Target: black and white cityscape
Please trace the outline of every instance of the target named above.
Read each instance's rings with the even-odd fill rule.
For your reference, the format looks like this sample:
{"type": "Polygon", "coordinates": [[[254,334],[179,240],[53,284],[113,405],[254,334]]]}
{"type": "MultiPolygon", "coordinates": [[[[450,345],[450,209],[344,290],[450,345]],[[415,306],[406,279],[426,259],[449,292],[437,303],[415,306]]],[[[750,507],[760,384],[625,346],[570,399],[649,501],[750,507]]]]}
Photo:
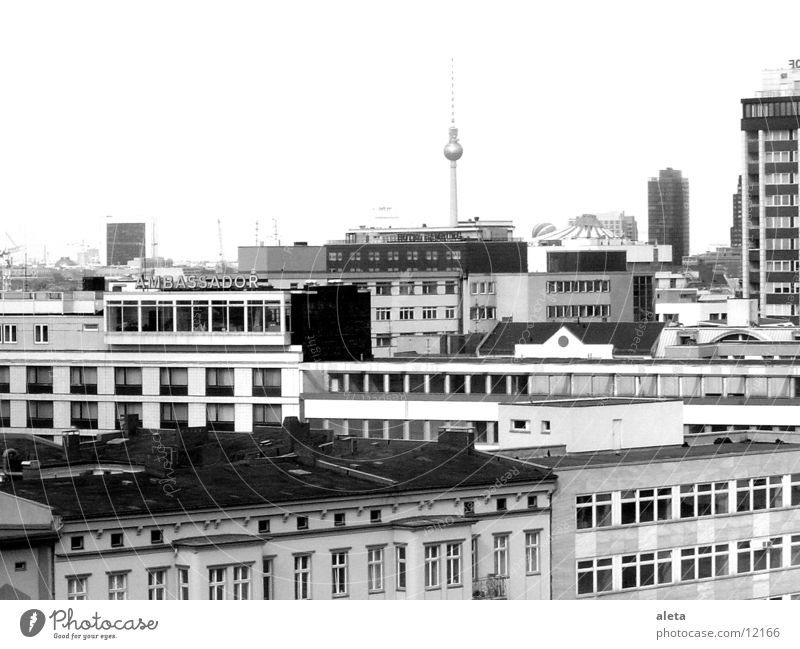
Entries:
{"type": "MultiPolygon", "coordinates": [[[[176,185],[187,190],[180,166],[205,155],[196,141],[178,158],[187,130],[137,161],[141,177],[127,169],[126,191],[98,182],[99,199],[81,203],[82,186],[55,197],[86,219],[14,213],[0,202],[0,600],[800,600],[800,91],[800,59],[764,54],[760,78],[728,71],[717,88],[709,77],[705,87],[728,112],[699,126],[726,149],[709,146],[702,161],[637,128],[613,134],[620,152],[644,145],[650,158],[633,157],[624,170],[581,159],[604,127],[605,101],[627,102],[610,80],[613,100],[589,94],[582,109],[559,103],[560,88],[536,86],[533,96],[563,116],[505,125],[503,84],[530,84],[532,79],[504,78],[478,107],[480,70],[474,54],[436,56],[414,94],[375,99],[388,112],[369,152],[355,144],[337,165],[318,164],[307,138],[327,104],[366,101],[373,73],[378,94],[404,74],[398,61],[377,50],[357,89],[352,72],[320,83],[317,105],[296,105],[288,79],[266,66],[262,80],[229,71],[231,84],[271,84],[269,99],[297,116],[282,126],[251,124],[254,142],[283,127],[299,138],[298,157],[273,160],[268,145],[257,153],[275,173],[236,181],[267,194],[294,193],[298,201],[284,214],[242,201],[228,185],[232,207],[221,204],[205,176],[194,180],[193,209],[206,200],[208,212],[174,218],[157,201],[171,181],[149,169],[175,165],[176,185]],[[519,130],[519,156],[507,161],[491,146],[493,129],[519,130]],[[394,136],[396,109],[423,125],[409,144],[394,136]],[[296,214],[325,187],[330,213],[296,214]],[[572,191],[557,189],[530,159],[570,178],[572,191]],[[418,182],[437,196],[425,211],[414,210],[418,182]],[[601,197],[582,186],[584,174],[605,187],[601,197]],[[490,194],[507,194],[503,209],[487,209],[490,194]],[[727,189],[708,182],[712,167],[727,189]]],[[[703,121],[692,104],[705,102],[700,87],[665,71],[657,84],[666,95],[687,95],[669,108],[676,120],[703,121]]],[[[185,114],[191,133],[217,152],[227,128],[237,128],[236,106],[221,102],[216,124],[185,114]]],[[[195,101],[194,68],[175,51],[167,66],[188,66],[170,88],[153,79],[150,98],[168,104],[183,93],[195,101]]],[[[139,92],[141,69],[111,46],[110,57],[139,92]]],[[[45,176],[64,156],[37,140],[45,176]]],[[[103,121],[104,138],[119,133],[139,126],[103,121]]],[[[141,98],[111,93],[101,111],[141,98]]],[[[600,83],[604,71],[587,63],[585,84],[600,83]]],[[[564,68],[564,87],[585,82],[564,68]]]]}

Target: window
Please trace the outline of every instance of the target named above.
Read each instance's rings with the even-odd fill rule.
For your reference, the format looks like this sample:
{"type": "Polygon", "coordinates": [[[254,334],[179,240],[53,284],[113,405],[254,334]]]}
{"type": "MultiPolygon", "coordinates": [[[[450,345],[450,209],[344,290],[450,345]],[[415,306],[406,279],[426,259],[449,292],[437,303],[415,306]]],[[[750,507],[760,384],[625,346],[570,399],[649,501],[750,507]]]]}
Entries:
{"type": "Polygon", "coordinates": [[[612,498],[611,493],[601,493],[576,497],[577,529],[611,526],[612,522],[611,502],[612,498]]]}
{"type": "Polygon", "coordinates": [[[433,281],[424,281],[422,284],[422,295],[430,295],[437,294],[437,282],[433,281]]]}
{"type": "Polygon", "coordinates": [[[781,537],[775,537],[769,539],[737,542],[737,574],[770,570],[782,567],[783,546],[781,537]]]}
{"type": "Polygon", "coordinates": [[[0,366],[0,392],[7,393],[10,391],[10,370],[9,366],[0,366]]]}
{"type": "Polygon", "coordinates": [[[226,597],[226,568],[211,568],[209,571],[209,600],[224,600],[226,597]]]}
{"type": "Polygon", "coordinates": [[[254,425],[280,424],[282,420],[282,407],[278,404],[253,404],[253,421],[254,425]]]}
{"type": "Polygon", "coordinates": [[[374,509],[370,511],[370,523],[380,523],[382,519],[382,514],[380,509],[374,509]]]}
{"type": "Polygon", "coordinates": [[[71,402],[70,406],[71,418],[71,425],[78,428],[89,429],[98,429],[98,406],[97,402],[85,402],[71,402]]]}
{"type": "Polygon", "coordinates": [[[258,534],[265,534],[270,532],[270,519],[262,519],[258,521],[258,534]]]}
{"type": "Polygon", "coordinates": [[[32,428],[53,428],[53,402],[49,401],[28,401],[28,426],[32,428]]]}
{"type": "Polygon", "coordinates": [[[399,295],[414,295],[414,282],[405,281],[401,281],[399,285],[399,295]]]}
{"type": "Polygon", "coordinates": [[[391,320],[391,308],[375,308],[375,317],[376,321],[387,321],[391,320]]]}
{"type": "Polygon", "coordinates": [[[680,581],[688,581],[723,576],[729,574],[729,545],[725,544],[711,545],[680,549],[680,581]]]}
{"type": "Polygon", "coordinates": [[[119,532],[114,532],[116,533],[111,533],[110,538],[110,544],[112,548],[118,548],[123,547],[123,539],[124,541],[123,533],[119,532]]]}
{"type": "Polygon", "coordinates": [[[680,518],[686,518],[718,515],[729,513],[729,486],[727,481],[718,483],[709,483],[690,485],[680,485],[680,518]]]}
{"type": "Polygon", "coordinates": [[[306,554],[302,555],[298,555],[294,557],[294,598],[297,600],[307,600],[311,599],[310,581],[311,573],[311,555],[306,554]]]}
{"type": "Polygon", "coordinates": [[[208,368],[206,371],[206,394],[210,396],[233,396],[234,392],[234,373],[233,368],[208,368]]]}
{"type": "Polygon", "coordinates": [[[73,577],[67,577],[67,600],[88,600],[88,577],[82,576],[75,576],[73,577]]]}
{"type": "Polygon", "coordinates": [[[368,574],[368,591],[373,592],[382,591],[384,588],[384,572],[383,568],[384,554],[383,548],[372,548],[368,550],[367,562],[368,574]]]}
{"type": "Polygon", "coordinates": [[[511,420],[511,432],[517,432],[530,433],[530,420],[511,420]]]}
{"type": "Polygon", "coordinates": [[[334,514],[334,526],[338,527],[345,526],[346,522],[346,517],[344,512],[338,512],[334,514]]]}
{"type": "Polygon", "coordinates": [[[15,572],[22,572],[27,571],[27,563],[24,561],[14,562],[14,568],[15,572]]]}
{"type": "Polygon", "coordinates": [[[444,287],[444,293],[447,294],[456,294],[456,282],[452,281],[446,281],[444,287]]]}
{"type": "Polygon", "coordinates": [[[163,530],[150,530],[150,543],[156,545],[164,543],[163,530]]]}
{"type": "Polygon", "coordinates": [[[464,501],[463,506],[463,512],[465,516],[469,516],[474,514],[474,501],[464,501]]]}
{"type": "Polygon", "coordinates": [[[540,550],[540,534],[539,530],[534,532],[525,532],[525,539],[526,574],[538,573],[540,570],[539,562],[540,550]]]}
{"type": "Polygon", "coordinates": [[[452,587],[462,585],[462,543],[448,543],[446,546],[445,560],[446,559],[445,569],[446,577],[446,585],[452,587]]]}
{"type": "Polygon", "coordinates": [[[335,596],[344,596],[348,594],[348,585],[347,564],[348,554],[344,551],[339,552],[333,552],[331,556],[332,576],[332,594],[335,596]]]}
{"type": "Polygon", "coordinates": [[[278,368],[254,368],[252,377],[253,383],[253,396],[281,396],[281,370],[278,368]]]}
{"type": "Polygon", "coordinates": [[[414,319],[414,307],[401,307],[399,311],[399,318],[402,322],[402,320],[410,320],[414,319]]]}
{"type": "Polygon", "coordinates": [[[507,499],[504,497],[500,497],[496,498],[496,510],[499,511],[506,511],[507,509],[507,499]]]}
{"type": "MultiPolygon", "coordinates": [[[[167,570],[158,568],[160,569],[148,569],[148,600],[164,600],[166,593],[166,576],[167,570]]],[[[188,569],[186,577],[187,581],[187,592],[188,590],[188,569]]],[[[188,599],[188,591],[187,595],[186,599],[188,599]]]]}
{"type": "Polygon", "coordinates": [[[396,556],[396,590],[406,590],[406,571],[407,567],[406,562],[406,545],[396,546],[395,558],[396,556]]]}
{"type": "Polygon", "coordinates": [[[0,400],[0,427],[6,427],[10,426],[10,400],[0,400]]]}
{"type": "Polygon", "coordinates": [[[113,573],[108,575],[108,600],[127,600],[127,573],[113,573]]]}
{"type": "Polygon", "coordinates": [[[422,319],[437,319],[437,307],[423,307],[422,312],[422,319]]]}
{"type": "Polygon", "coordinates": [[[377,295],[384,295],[384,296],[392,294],[391,287],[391,282],[376,282],[375,293],[377,295]]]}
{"type": "Polygon", "coordinates": [[[207,422],[210,428],[215,431],[235,431],[235,409],[234,404],[217,404],[211,403],[206,405],[207,422]]]}
{"type": "Polygon", "coordinates": [[[274,599],[274,583],[273,560],[272,558],[265,558],[262,562],[263,600],[270,600],[274,599]]]}
{"type": "Polygon", "coordinates": [[[538,508],[538,496],[536,495],[528,495],[527,498],[527,506],[529,509],[533,509],[538,508]]]}
{"type": "Polygon", "coordinates": [[[29,366],[27,369],[27,389],[28,393],[52,393],[52,367],[48,366],[29,366]]]}
{"type": "Polygon", "coordinates": [[[34,343],[39,344],[45,344],[49,342],[49,326],[44,324],[34,324],[34,343]]]}
{"type": "Polygon", "coordinates": [[[455,319],[456,317],[456,309],[453,307],[446,307],[445,310],[445,319],[455,319]]]}
{"type": "Polygon", "coordinates": [[[74,536],[70,537],[70,550],[75,551],[84,550],[84,538],[81,534],[81,536],[74,536]]]}
{"type": "Polygon", "coordinates": [[[140,395],[142,392],[142,379],[141,368],[129,367],[119,367],[115,369],[115,393],[121,395],[140,395]]]}
{"type": "Polygon", "coordinates": [[[97,394],[97,367],[70,367],[70,392],[73,394],[97,394]]]}
{"type": "Polygon", "coordinates": [[[650,522],[657,520],[667,520],[671,519],[672,495],[671,487],[661,489],[647,489],[629,490],[621,492],[621,524],[634,524],[650,522]]]}
{"type": "Polygon", "coordinates": [[[424,551],[425,577],[425,588],[432,589],[440,587],[440,549],[438,545],[426,545],[424,551]]]}
{"type": "Polygon", "coordinates": [[[612,558],[584,560],[577,562],[577,590],[579,595],[600,592],[604,592],[612,590],[612,558]]]}
{"type": "Polygon", "coordinates": [[[184,396],[188,394],[188,368],[160,368],[160,395],[171,395],[184,396]]]}
{"type": "Polygon", "coordinates": [[[498,576],[509,576],[509,558],[508,554],[509,546],[509,536],[505,534],[494,536],[494,546],[493,550],[494,558],[494,574],[498,576]]]}
{"type": "Polygon", "coordinates": [[[304,530],[308,529],[309,524],[307,516],[297,516],[297,530],[304,530]]]}
{"type": "Polygon", "coordinates": [[[17,343],[17,326],[10,324],[2,324],[2,336],[0,336],[0,342],[10,344],[17,343]]]}
{"type": "Polygon", "coordinates": [[[737,512],[755,511],[774,508],[782,507],[782,476],[773,476],[768,478],[751,478],[736,481],[736,495],[737,501],[736,508],[737,512]]]}
{"type": "Polygon", "coordinates": [[[251,571],[249,566],[245,565],[233,566],[233,600],[251,600],[250,593],[251,571]]]}
{"type": "Polygon", "coordinates": [[[188,404],[184,403],[163,403],[160,405],[161,415],[161,428],[173,429],[188,426],[188,404]]]}
{"type": "Polygon", "coordinates": [[[377,334],[375,340],[375,346],[379,348],[387,348],[391,347],[392,340],[392,336],[389,334],[377,334]]]}
{"type": "Polygon", "coordinates": [[[671,551],[661,551],[657,553],[652,552],[630,555],[623,555],[621,559],[622,569],[622,589],[652,586],[656,584],[671,583],[672,579],[672,556],[671,551]]]}

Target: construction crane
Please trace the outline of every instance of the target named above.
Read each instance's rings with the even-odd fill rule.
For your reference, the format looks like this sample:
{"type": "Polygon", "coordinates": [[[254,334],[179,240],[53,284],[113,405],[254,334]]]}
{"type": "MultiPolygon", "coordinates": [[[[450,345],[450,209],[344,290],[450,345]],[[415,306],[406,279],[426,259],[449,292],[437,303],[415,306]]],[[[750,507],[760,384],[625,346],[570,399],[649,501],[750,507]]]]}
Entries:
{"type": "Polygon", "coordinates": [[[226,272],[226,265],[224,260],[222,232],[220,219],[217,219],[218,230],[219,252],[219,272],[224,273],[226,272]]]}

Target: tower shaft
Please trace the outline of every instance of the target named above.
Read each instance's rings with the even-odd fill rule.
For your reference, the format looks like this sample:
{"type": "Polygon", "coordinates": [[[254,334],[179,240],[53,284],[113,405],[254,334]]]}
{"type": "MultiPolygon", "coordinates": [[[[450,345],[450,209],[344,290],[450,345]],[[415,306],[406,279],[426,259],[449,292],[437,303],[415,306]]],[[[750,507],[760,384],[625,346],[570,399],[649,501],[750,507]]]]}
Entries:
{"type": "Polygon", "coordinates": [[[455,160],[450,162],[450,227],[456,228],[458,224],[457,188],[457,169],[456,171],[457,164],[455,160]]]}

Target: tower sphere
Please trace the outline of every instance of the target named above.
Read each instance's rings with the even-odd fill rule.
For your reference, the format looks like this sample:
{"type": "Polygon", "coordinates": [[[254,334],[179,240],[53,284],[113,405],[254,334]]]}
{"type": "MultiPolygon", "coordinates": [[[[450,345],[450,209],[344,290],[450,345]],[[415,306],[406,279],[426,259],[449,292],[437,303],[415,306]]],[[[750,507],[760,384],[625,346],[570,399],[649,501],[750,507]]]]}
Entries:
{"type": "Polygon", "coordinates": [[[451,161],[456,161],[460,159],[463,154],[463,148],[458,141],[458,130],[452,126],[450,129],[450,139],[448,143],[444,148],[444,154],[447,159],[451,161]]]}

